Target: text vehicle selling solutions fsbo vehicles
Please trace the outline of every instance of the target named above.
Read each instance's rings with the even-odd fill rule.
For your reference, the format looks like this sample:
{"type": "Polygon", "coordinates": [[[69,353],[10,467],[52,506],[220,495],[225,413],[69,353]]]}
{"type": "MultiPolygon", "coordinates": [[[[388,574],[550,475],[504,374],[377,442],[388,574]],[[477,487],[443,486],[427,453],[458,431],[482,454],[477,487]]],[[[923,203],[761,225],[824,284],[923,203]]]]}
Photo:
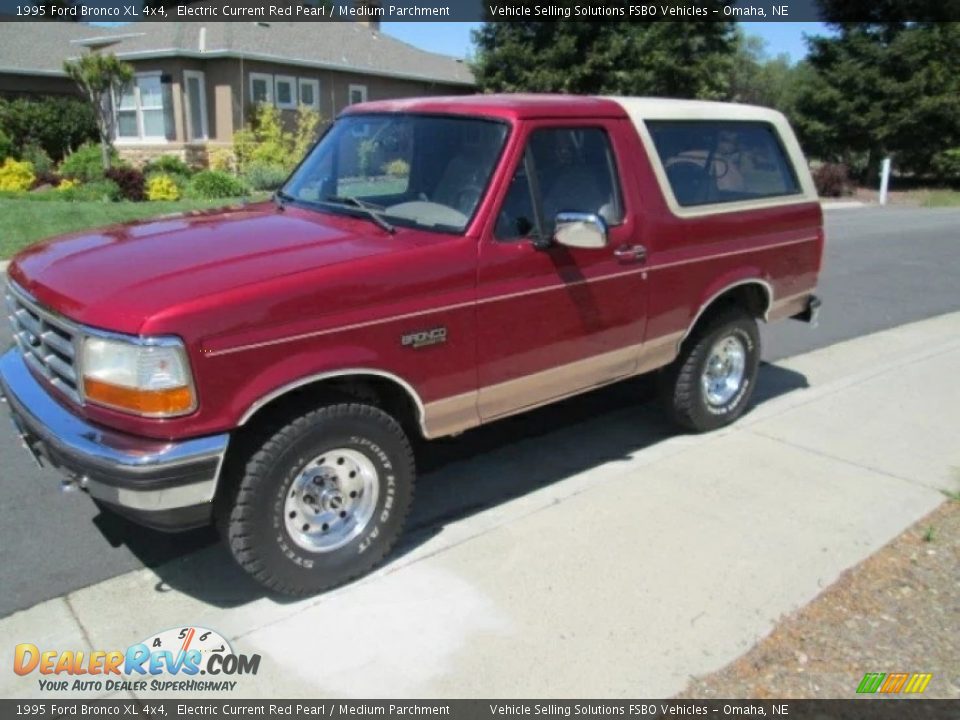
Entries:
{"type": "Polygon", "coordinates": [[[824,245],[821,210],[804,157],[785,118],[772,110],[741,105],[655,99],[488,95],[375,102],[351,106],[335,121],[272,201],[79,233],[29,247],[10,263],[6,302],[17,344],[0,359],[0,387],[28,450],[55,466],[102,505],[154,528],[183,529],[216,522],[238,563],[269,588],[292,594],[312,593],[363,574],[382,560],[402,531],[416,479],[410,437],[441,438],[615,381],[656,370],[666,409],[684,429],[707,432],[741,416],[755,387],[760,352],[757,320],[814,319],[819,305],[815,291],[824,245]]]}

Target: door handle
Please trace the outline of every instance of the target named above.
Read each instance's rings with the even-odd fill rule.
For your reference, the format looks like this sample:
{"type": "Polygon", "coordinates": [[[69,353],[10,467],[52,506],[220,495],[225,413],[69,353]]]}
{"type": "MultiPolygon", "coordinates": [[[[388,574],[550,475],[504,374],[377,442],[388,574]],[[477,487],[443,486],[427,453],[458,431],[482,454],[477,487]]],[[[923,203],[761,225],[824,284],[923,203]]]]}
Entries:
{"type": "Polygon", "coordinates": [[[622,262],[641,262],[645,261],[647,255],[645,246],[639,245],[625,245],[615,249],[613,253],[616,259],[622,262]]]}

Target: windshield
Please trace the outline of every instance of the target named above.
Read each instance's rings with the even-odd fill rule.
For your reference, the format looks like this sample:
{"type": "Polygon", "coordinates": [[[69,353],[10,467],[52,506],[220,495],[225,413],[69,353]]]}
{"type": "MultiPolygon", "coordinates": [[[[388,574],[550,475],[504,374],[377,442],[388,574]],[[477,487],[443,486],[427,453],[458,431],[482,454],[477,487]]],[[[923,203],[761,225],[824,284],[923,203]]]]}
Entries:
{"type": "Polygon", "coordinates": [[[338,120],[284,186],[282,197],[327,209],[336,208],[375,216],[379,221],[438,230],[463,232],[481,200],[506,138],[507,126],[501,122],[472,118],[403,114],[347,115],[338,120]]]}

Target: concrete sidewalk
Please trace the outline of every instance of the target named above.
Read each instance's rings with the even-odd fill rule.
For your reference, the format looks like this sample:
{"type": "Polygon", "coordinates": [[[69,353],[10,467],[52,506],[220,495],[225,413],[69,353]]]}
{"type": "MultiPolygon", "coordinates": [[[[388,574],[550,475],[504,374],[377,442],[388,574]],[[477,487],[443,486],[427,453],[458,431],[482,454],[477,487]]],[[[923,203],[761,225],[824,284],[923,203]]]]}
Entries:
{"type": "MultiPolygon", "coordinates": [[[[10,644],[24,642],[61,650],[122,649],[164,629],[192,625],[213,628],[232,641],[235,652],[263,655],[259,675],[239,678],[236,691],[223,697],[667,697],[681,690],[690,677],[716,670],[743,653],[773,628],[779,617],[808,602],[838,577],[944,501],[941,489],[956,489],[960,452],[956,439],[960,410],[960,312],[864,337],[766,367],[760,381],[758,406],[733,427],[704,436],[669,436],[656,408],[648,403],[452,463],[423,479],[421,497],[496,478],[551,477],[526,494],[441,525],[413,530],[392,562],[374,575],[332,593],[296,603],[257,597],[220,548],[211,548],[157,569],[136,571],[0,619],[0,635],[10,644]]],[[[18,678],[8,668],[0,674],[0,697],[40,696],[36,674],[18,678]]]]}

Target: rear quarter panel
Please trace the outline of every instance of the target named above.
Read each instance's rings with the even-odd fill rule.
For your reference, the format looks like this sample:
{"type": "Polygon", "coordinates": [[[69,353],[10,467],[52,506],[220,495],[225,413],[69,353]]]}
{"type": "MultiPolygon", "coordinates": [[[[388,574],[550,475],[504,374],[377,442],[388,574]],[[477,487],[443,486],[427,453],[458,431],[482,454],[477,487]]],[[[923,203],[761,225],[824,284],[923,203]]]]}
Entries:
{"type": "MultiPolygon", "coordinates": [[[[769,309],[765,319],[774,320],[800,312],[806,297],[816,288],[824,246],[822,210],[805,160],[793,133],[783,116],[773,114],[774,125],[799,179],[799,194],[752,203],[717,204],[685,209],[676,203],[651,138],[640,116],[630,115],[638,137],[634,167],[643,205],[643,235],[648,251],[647,274],[649,292],[646,340],[667,337],[681,339],[707,304],[726,289],[750,281],[758,281],[768,292],[769,309]]],[[[701,119],[713,118],[708,108],[701,119]]],[[[749,110],[770,113],[761,109],[749,110]]]]}

